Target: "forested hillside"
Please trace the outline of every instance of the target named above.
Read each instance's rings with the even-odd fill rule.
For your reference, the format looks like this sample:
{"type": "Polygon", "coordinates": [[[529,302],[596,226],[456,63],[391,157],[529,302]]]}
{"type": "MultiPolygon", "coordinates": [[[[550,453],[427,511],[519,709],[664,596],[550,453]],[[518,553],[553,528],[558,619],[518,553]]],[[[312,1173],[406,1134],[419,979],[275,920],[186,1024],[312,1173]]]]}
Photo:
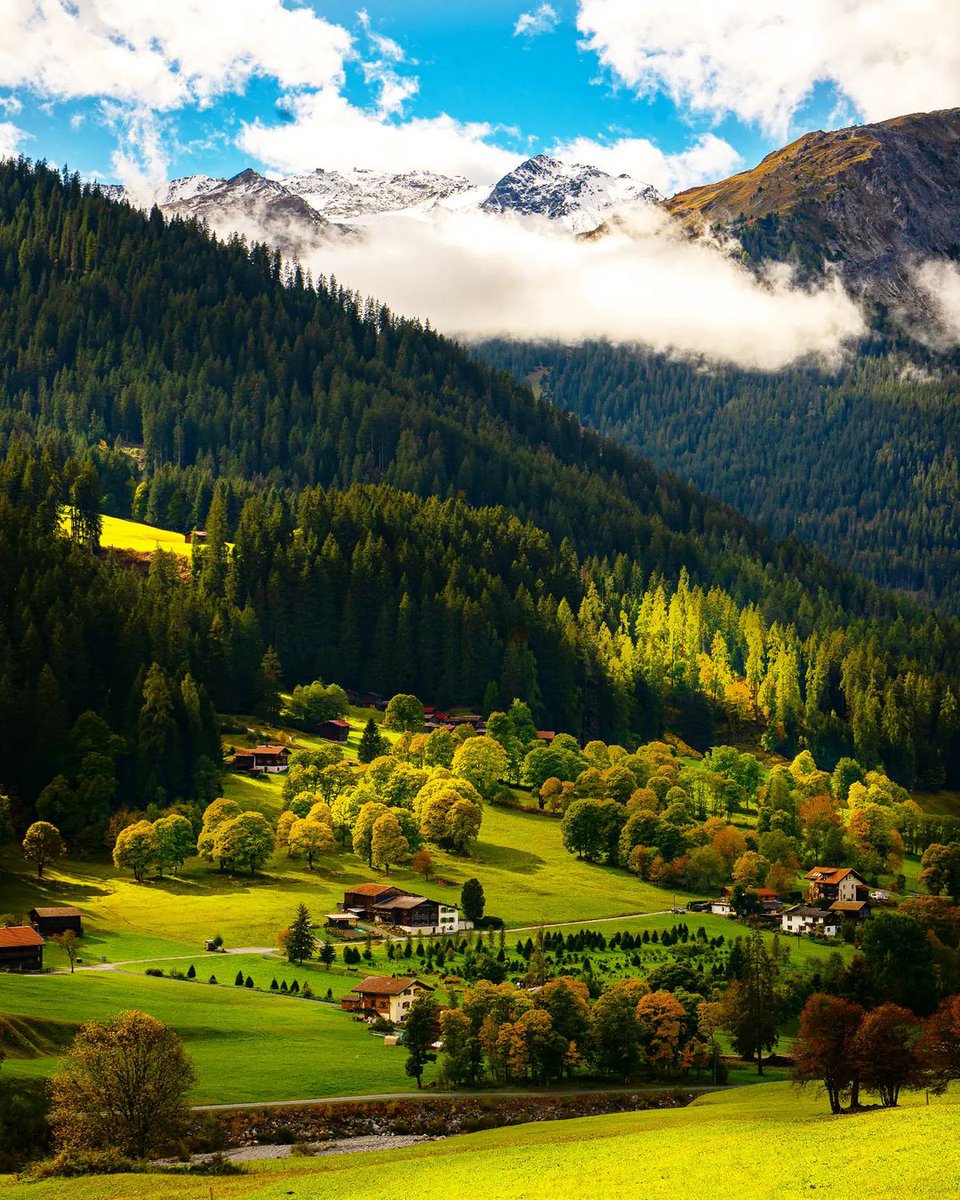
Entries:
{"type": "Polygon", "coordinates": [[[879,337],[838,369],[808,366],[767,374],[677,360],[631,348],[592,343],[571,349],[499,342],[482,346],[482,357],[525,378],[543,366],[543,394],[590,426],[617,439],[710,494],[722,498],[781,537],[794,533],[836,560],[887,587],[900,589],[955,613],[960,611],[960,470],[956,448],[960,441],[960,375],[955,357],[925,354],[917,345],[906,351],[879,337]]]}
{"type": "Polygon", "coordinates": [[[698,746],[708,744],[715,722],[746,726],[772,748],[810,747],[825,766],[852,749],[866,766],[881,762],[899,779],[936,785],[957,775],[960,636],[956,623],[941,620],[845,572],[793,540],[778,544],[734,513],[596,434],[429,331],[325,284],[287,273],[262,248],[219,244],[195,227],[111,203],[54,172],[20,163],[0,166],[0,377],[4,465],[0,480],[0,728],[17,730],[19,752],[0,763],[0,782],[68,828],[90,804],[102,813],[127,800],[202,800],[215,785],[218,754],[211,710],[255,711],[276,687],[276,654],[287,685],[319,677],[383,692],[414,691],[433,703],[499,706],[518,696],[551,728],[628,743],[650,739],[669,724],[698,746]],[[155,555],[146,575],[120,556],[97,556],[97,510],[101,506],[181,529],[203,523],[209,536],[187,580],[173,555],[155,555]],[[72,544],[60,530],[58,507],[73,505],[72,544]]]}

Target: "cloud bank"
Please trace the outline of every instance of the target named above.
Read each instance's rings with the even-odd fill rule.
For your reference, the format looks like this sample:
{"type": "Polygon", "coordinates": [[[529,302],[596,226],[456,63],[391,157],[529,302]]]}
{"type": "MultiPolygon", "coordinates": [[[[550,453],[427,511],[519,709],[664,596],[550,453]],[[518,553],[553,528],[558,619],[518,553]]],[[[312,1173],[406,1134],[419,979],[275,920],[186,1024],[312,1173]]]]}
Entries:
{"type": "Polygon", "coordinates": [[[929,261],[918,268],[915,274],[916,283],[927,296],[938,319],[939,328],[936,332],[938,340],[945,338],[952,343],[960,343],[960,267],[955,263],[947,261],[929,261]]]}
{"type": "Polygon", "coordinates": [[[565,161],[592,164],[612,175],[626,174],[639,181],[652,184],[665,196],[693,186],[723,178],[739,169],[744,164],[741,156],[729,143],[709,132],[698,138],[685,150],[668,155],[646,138],[624,138],[603,142],[582,137],[555,144],[551,151],[551,155],[565,161]]]}
{"type": "Polygon", "coordinates": [[[570,344],[597,338],[774,371],[807,354],[834,357],[865,330],[860,311],[835,281],[813,292],[794,289],[785,268],[762,283],[714,246],[688,240],[661,210],[641,206],[629,217],[629,225],[602,238],[578,241],[542,224],[477,213],[445,213],[425,222],[399,216],[376,222],[362,242],[327,245],[306,257],[315,273],[335,274],[340,283],[385,301],[394,311],[427,319],[442,332],[468,340],[502,336],[526,340],[555,340],[570,344]]]}
{"type": "Polygon", "coordinates": [[[791,119],[819,83],[833,84],[868,122],[905,113],[951,107],[960,103],[960,7],[955,0],[757,0],[621,0],[579,0],[577,24],[585,45],[617,79],[643,96],[665,91],[678,104],[719,117],[731,113],[779,138],[787,137],[791,119]]]}

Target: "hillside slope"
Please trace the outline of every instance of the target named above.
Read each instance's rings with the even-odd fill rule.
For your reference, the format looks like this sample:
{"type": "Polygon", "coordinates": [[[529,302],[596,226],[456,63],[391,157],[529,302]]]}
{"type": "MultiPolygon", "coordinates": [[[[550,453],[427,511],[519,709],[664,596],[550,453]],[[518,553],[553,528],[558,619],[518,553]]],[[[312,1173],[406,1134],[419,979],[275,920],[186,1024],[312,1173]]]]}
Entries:
{"type": "Polygon", "coordinates": [[[696,229],[706,225],[723,228],[739,239],[750,258],[760,261],[793,260],[814,271],[835,263],[846,283],[878,304],[923,311],[928,301],[914,281],[914,267],[928,259],[956,258],[960,251],[960,108],[902,116],[876,124],[809,133],[765,157],[756,167],[719,182],[684,191],[664,203],[669,212],[696,229]]]}

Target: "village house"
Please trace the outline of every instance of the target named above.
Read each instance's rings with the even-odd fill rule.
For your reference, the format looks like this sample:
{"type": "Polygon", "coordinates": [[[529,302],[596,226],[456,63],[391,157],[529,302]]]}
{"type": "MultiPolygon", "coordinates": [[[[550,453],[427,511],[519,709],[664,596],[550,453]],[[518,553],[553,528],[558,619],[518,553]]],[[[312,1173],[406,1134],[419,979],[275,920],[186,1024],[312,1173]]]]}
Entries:
{"type": "Polygon", "coordinates": [[[816,866],[807,872],[805,877],[808,881],[808,898],[812,904],[819,904],[827,906],[837,901],[850,902],[869,900],[869,887],[861,875],[851,868],[840,868],[829,866],[816,866]]]}
{"type": "Polygon", "coordinates": [[[840,916],[825,910],[805,905],[795,905],[784,910],[781,916],[781,928],[784,933],[800,935],[801,934],[825,936],[829,937],[836,936],[839,932],[841,921],[840,916]]]}
{"type": "Polygon", "coordinates": [[[472,927],[472,923],[462,921],[457,906],[444,904],[418,895],[403,894],[384,901],[378,901],[374,908],[374,916],[377,923],[393,927],[396,931],[423,934],[436,934],[451,933],[472,927]]]}
{"type": "Polygon", "coordinates": [[[0,927],[0,971],[38,971],[43,969],[43,948],[46,940],[31,926],[15,926],[11,927],[0,927]]]}
{"type": "Polygon", "coordinates": [[[250,749],[236,750],[234,757],[234,767],[239,770],[246,770],[253,774],[270,773],[280,773],[288,769],[289,759],[289,751],[286,747],[271,745],[261,745],[250,749]]]}
{"type": "Polygon", "coordinates": [[[431,986],[415,978],[391,976],[371,976],[362,980],[341,1001],[341,1009],[354,1013],[368,1021],[378,1017],[400,1025],[405,1021],[412,1003],[419,997],[434,990],[431,986]]]}
{"type": "Polygon", "coordinates": [[[324,739],[344,744],[348,739],[350,730],[349,722],[336,718],[320,722],[317,727],[317,733],[324,739]]]}
{"type": "Polygon", "coordinates": [[[402,889],[389,885],[374,883],[357,884],[345,891],[342,908],[345,913],[351,913],[363,920],[370,921],[374,920],[374,913],[376,905],[400,896],[408,895],[402,889]]]}
{"type": "Polygon", "coordinates": [[[59,907],[37,907],[30,910],[29,919],[34,929],[40,934],[46,937],[71,931],[79,937],[83,937],[82,915],[79,909],[71,906],[59,907]]]}

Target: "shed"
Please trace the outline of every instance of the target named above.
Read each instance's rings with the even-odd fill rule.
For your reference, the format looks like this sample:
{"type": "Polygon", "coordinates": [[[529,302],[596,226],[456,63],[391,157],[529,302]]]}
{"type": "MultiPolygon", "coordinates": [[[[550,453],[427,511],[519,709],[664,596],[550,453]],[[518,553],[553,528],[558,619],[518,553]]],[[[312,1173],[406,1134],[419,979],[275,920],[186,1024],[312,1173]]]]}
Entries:
{"type": "Polygon", "coordinates": [[[348,739],[350,730],[349,722],[341,719],[330,719],[319,723],[317,727],[317,733],[325,739],[344,744],[348,739]]]}
{"type": "Polygon", "coordinates": [[[36,907],[30,910],[29,917],[32,925],[39,933],[45,937],[66,932],[71,930],[79,937],[83,937],[82,914],[76,907],[67,906],[57,907],[36,907]]]}
{"type": "Polygon", "coordinates": [[[13,927],[0,927],[0,971],[42,971],[44,939],[32,926],[15,926],[13,927]]]}

